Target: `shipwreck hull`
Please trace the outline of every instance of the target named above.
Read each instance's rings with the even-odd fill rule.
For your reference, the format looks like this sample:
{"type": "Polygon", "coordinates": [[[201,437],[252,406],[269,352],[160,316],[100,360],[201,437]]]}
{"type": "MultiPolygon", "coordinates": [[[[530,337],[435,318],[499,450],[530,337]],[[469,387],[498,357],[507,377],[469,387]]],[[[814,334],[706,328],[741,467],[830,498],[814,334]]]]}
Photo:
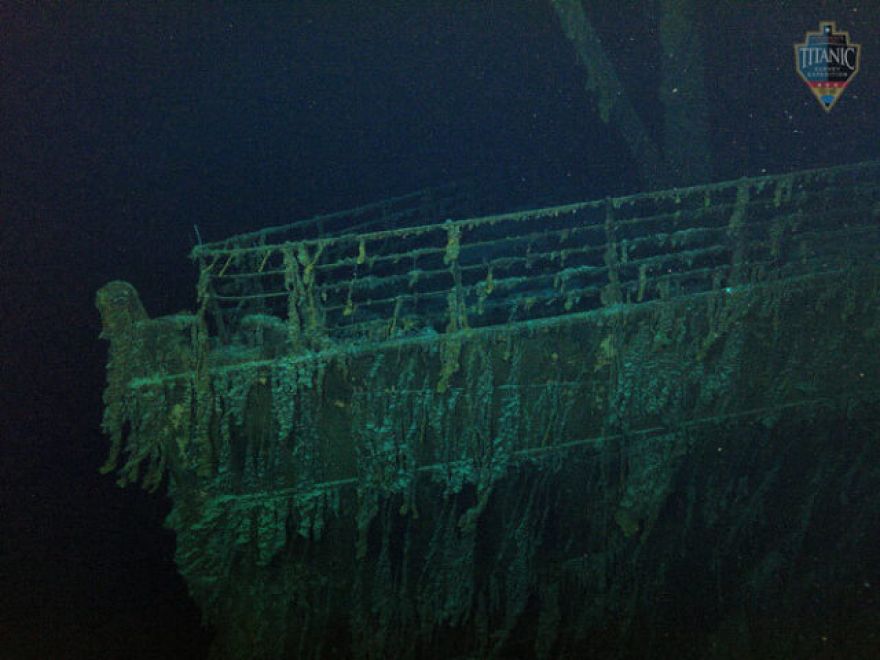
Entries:
{"type": "Polygon", "coordinates": [[[105,470],[119,469],[120,480],[157,487],[167,473],[180,572],[216,634],[216,657],[623,657],[667,654],[776,657],[816,653],[830,637],[803,633],[828,627],[840,648],[872,635],[878,605],[866,598],[880,530],[880,444],[878,434],[880,295],[880,166],[868,164],[434,224],[377,214],[363,231],[325,233],[320,219],[197,247],[199,309],[196,314],[148,319],[130,285],[111,283],[98,296],[111,349],[104,423],[114,447],[105,470]]]}

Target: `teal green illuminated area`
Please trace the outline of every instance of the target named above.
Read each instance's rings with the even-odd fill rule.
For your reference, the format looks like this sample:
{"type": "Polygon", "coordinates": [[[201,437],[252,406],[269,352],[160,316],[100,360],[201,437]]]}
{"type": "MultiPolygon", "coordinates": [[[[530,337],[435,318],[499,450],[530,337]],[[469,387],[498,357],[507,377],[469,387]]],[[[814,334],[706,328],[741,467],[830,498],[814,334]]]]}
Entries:
{"type": "Polygon", "coordinates": [[[879,482],[880,448],[875,415],[880,389],[880,285],[877,163],[700,186],[507,214],[447,221],[443,213],[418,214],[422,198],[400,199],[199,246],[192,253],[200,272],[195,313],[150,319],[131,284],[112,282],[96,298],[110,346],[104,424],[112,449],[104,470],[152,490],[165,483],[174,508],[166,523],[177,533],[177,564],[216,635],[214,655],[233,658],[625,657],[634,640],[661,629],[707,654],[719,644],[761,657],[802,650],[786,622],[810,623],[802,604],[819,593],[843,598],[861,567],[839,566],[830,574],[803,559],[817,540],[831,538],[844,553],[861,547],[880,512],[866,504],[841,521],[827,502],[879,482]],[[700,611],[663,608],[664,597],[683,583],[699,597],[700,611]],[[756,602],[778,603],[769,613],[756,602]]]}

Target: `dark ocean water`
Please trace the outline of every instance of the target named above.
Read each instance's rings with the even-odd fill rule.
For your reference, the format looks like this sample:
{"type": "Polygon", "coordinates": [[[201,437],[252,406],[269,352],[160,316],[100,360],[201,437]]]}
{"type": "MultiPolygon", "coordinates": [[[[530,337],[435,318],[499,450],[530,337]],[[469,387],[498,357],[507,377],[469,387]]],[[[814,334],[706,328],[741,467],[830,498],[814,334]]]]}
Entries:
{"type": "MultiPolygon", "coordinates": [[[[174,537],[161,525],[169,507],[163,496],[116,488],[111,477],[97,474],[107,449],[100,428],[106,354],[93,301],[96,290],[110,279],[134,282],[149,313],[159,315],[194,307],[195,272],[186,258],[199,233],[206,241],[460,179],[473,180],[501,209],[598,198],[642,190],[636,166],[616,132],[601,122],[572,49],[548,0],[458,3],[414,0],[410,2],[227,3],[222,6],[124,2],[105,4],[0,5],[0,658],[204,658],[210,639],[173,562],[174,537]]],[[[800,2],[708,2],[698,11],[705,56],[714,180],[877,159],[880,98],[880,6],[872,2],[800,2]],[[824,113],[795,73],[791,45],[828,18],[863,46],[861,71],[832,112],[824,113]]],[[[630,1],[596,4],[587,11],[649,131],[659,131],[657,10],[630,1]]]]}

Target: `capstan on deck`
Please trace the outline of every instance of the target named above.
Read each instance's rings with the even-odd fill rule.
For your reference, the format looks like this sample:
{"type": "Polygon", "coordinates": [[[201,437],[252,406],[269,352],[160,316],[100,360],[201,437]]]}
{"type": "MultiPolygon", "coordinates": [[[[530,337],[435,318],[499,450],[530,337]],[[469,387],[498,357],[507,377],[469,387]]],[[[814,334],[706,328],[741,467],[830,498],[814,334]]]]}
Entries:
{"type": "MultiPolygon", "coordinates": [[[[111,282],[97,295],[111,354],[104,425],[114,444],[105,470],[119,469],[120,480],[156,487],[168,473],[180,570],[218,634],[217,655],[236,656],[251,643],[254,657],[447,657],[467,653],[544,657],[612,648],[647,617],[644,600],[666,588],[662,562],[673,570],[711,530],[726,529],[726,552],[755,563],[755,583],[743,586],[729,573],[701,577],[724,584],[749,617],[747,589],[761,589],[761,532],[768,519],[798,519],[788,532],[795,543],[814,524],[797,503],[810,494],[778,479],[794,462],[824,489],[847,477],[840,461],[865,460],[875,446],[835,446],[828,434],[870,426],[880,392],[880,264],[880,164],[872,162],[479,217],[457,216],[454,190],[413,196],[196,246],[192,255],[199,269],[196,313],[149,319],[129,284],[111,282]],[[734,465],[751,464],[754,477],[744,484],[734,465]]],[[[857,544],[856,530],[845,528],[840,536],[857,544]]]]}

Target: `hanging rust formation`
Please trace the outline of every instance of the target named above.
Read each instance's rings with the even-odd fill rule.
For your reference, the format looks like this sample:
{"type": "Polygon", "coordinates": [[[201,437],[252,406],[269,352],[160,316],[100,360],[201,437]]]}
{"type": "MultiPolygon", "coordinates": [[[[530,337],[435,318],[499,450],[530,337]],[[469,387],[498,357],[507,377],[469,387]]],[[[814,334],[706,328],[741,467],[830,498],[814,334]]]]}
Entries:
{"type": "MultiPolygon", "coordinates": [[[[818,538],[832,534],[838,555],[857,557],[880,521],[880,445],[875,417],[880,389],[880,163],[872,162],[480,217],[460,217],[442,195],[409,197],[200,245],[191,254],[199,267],[197,312],[149,319],[130,284],[111,282],[97,294],[110,352],[104,428],[113,445],[105,470],[154,490],[167,477],[179,569],[216,634],[216,657],[295,658],[626,657],[650,634],[658,645],[737,645],[744,657],[810,655],[790,622],[812,623],[798,606],[818,588],[831,600],[860,569],[857,560],[825,574],[800,558],[818,538]],[[693,611],[658,606],[683,574],[699,606],[693,611]],[[862,498],[844,521],[828,503],[862,498]],[[697,611],[704,629],[691,630],[697,611]]],[[[859,616],[848,612],[846,625],[858,634],[859,616]]]]}

